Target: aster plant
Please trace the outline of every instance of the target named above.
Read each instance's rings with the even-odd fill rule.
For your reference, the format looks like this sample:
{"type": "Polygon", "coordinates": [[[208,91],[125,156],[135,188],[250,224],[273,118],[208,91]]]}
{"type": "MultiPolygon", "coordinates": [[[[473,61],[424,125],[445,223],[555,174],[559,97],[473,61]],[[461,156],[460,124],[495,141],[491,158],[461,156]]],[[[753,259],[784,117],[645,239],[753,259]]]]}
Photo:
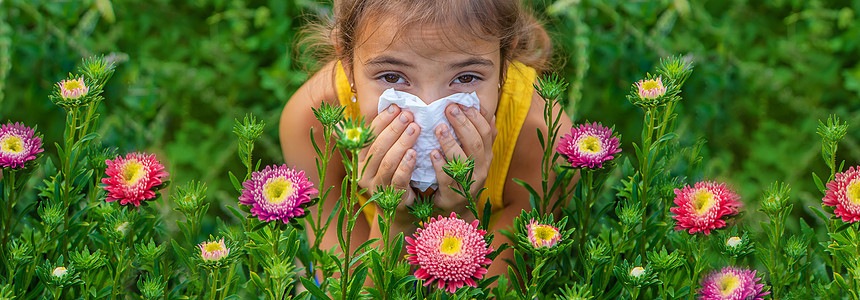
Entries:
{"type": "Polygon", "coordinates": [[[660,237],[661,241],[665,241],[665,227],[661,227],[660,221],[651,222],[652,218],[648,218],[649,212],[660,212],[660,217],[652,220],[663,220],[668,212],[670,198],[660,194],[658,188],[662,182],[671,182],[668,172],[662,170],[667,150],[677,135],[674,133],[676,113],[674,111],[676,105],[681,99],[681,88],[693,69],[691,60],[686,57],[669,57],[660,61],[656,74],[646,74],[645,78],[631,85],[631,90],[627,98],[633,104],[641,108],[644,114],[641,141],[632,143],[636,165],[627,179],[621,181],[624,188],[623,194],[628,202],[639,202],[642,215],[640,219],[639,236],[636,242],[639,253],[644,253],[651,234],[660,237]]]}
{"type": "Polygon", "coordinates": [[[573,243],[571,236],[573,229],[567,229],[567,216],[556,222],[552,214],[542,217],[537,210],[523,211],[514,221],[515,246],[514,261],[525,262],[516,264],[514,268],[509,268],[508,274],[512,281],[522,277],[523,283],[518,282],[514,285],[521,288],[516,289],[522,299],[542,298],[546,296],[542,293],[545,284],[554,277],[557,272],[555,265],[557,255],[568,253],[566,251],[573,243]]]}
{"type": "MultiPolygon", "coordinates": [[[[0,238],[0,247],[7,247],[10,235],[13,231],[12,225],[17,223],[12,220],[21,218],[14,213],[25,183],[29,180],[36,168],[37,162],[43,151],[42,144],[42,136],[36,132],[34,128],[28,127],[21,123],[10,123],[0,126],[0,170],[2,177],[2,194],[0,200],[0,204],[3,228],[0,238]]],[[[0,253],[8,253],[5,251],[0,251],[0,253]]]]}

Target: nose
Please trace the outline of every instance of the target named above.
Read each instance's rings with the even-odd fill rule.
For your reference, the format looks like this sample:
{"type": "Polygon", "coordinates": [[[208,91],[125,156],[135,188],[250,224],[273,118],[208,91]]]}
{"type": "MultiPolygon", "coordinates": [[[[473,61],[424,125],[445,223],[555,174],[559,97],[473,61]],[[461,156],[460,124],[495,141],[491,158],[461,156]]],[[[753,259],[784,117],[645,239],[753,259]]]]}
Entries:
{"type": "Polygon", "coordinates": [[[416,95],[426,104],[430,104],[435,101],[451,95],[451,93],[448,93],[442,89],[421,89],[416,95]]]}

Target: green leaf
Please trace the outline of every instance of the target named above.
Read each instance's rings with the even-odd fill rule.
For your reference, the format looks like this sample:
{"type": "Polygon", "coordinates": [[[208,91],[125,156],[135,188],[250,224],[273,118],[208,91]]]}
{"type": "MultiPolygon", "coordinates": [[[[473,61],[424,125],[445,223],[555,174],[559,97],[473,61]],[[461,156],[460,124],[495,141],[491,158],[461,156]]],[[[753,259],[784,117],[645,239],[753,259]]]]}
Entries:
{"type": "Polygon", "coordinates": [[[541,147],[541,149],[546,149],[545,145],[544,136],[540,128],[536,128],[537,134],[541,147]]]}
{"type": "Polygon", "coordinates": [[[844,279],[842,275],[836,272],[833,273],[834,277],[834,281],[840,286],[840,288],[846,291],[850,289],[849,288],[844,279]]]}
{"type": "Polygon", "coordinates": [[[301,281],[304,287],[314,296],[319,299],[332,299],[321,290],[320,289],[315,283],[306,278],[302,277],[301,276],[301,281]]]}
{"type": "Polygon", "coordinates": [[[357,269],[353,275],[352,281],[350,285],[349,290],[348,299],[358,299],[358,295],[362,288],[361,288],[364,283],[367,276],[368,269],[366,266],[360,265],[357,269]]]}
{"type": "Polygon", "coordinates": [[[228,175],[233,186],[237,191],[241,192],[243,189],[242,185],[234,175],[232,172],[228,172],[228,175]]]}
{"type": "Polygon", "coordinates": [[[826,188],[824,184],[822,182],[817,174],[813,172],[812,174],[813,178],[813,182],[814,181],[816,186],[822,194],[826,194],[826,188]]]}
{"type": "Polygon", "coordinates": [[[100,136],[96,133],[91,133],[86,135],[78,141],[73,145],[72,149],[77,149],[84,145],[86,143],[100,136]]]}
{"type": "Polygon", "coordinates": [[[841,232],[851,227],[853,223],[846,223],[836,229],[835,232],[841,232]]]}
{"type": "MultiPolygon", "coordinates": [[[[251,280],[258,289],[265,289],[266,287],[260,277],[256,272],[252,271],[250,271],[250,278],[251,280]]],[[[301,278],[304,279],[306,278],[301,278]]]]}

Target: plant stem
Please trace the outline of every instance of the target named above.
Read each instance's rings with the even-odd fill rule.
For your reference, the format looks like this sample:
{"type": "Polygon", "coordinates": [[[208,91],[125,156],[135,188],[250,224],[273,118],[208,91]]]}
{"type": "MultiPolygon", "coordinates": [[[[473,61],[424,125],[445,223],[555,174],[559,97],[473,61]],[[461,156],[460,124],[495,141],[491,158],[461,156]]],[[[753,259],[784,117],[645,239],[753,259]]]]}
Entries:
{"type": "Polygon", "coordinates": [[[354,226],[355,218],[353,215],[352,209],[358,197],[357,186],[359,178],[358,155],[358,150],[352,150],[350,158],[351,169],[349,183],[350,192],[347,203],[343,209],[347,213],[343,216],[339,216],[348,218],[346,235],[345,240],[345,245],[343,245],[345,259],[344,259],[341,277],[341,291],[342,299],[346,299],[348,293],[347,293],[346,289],[349,283],[349,279],[351,255],[351,251],[350,246],[351,242],[352,230],[354,226]]]}
{"type": "Polygon", "coordinates": [[[212,269],[211,271],[210,269],[211,280],[210,289],[210,293],[209,295],[211,300],[217,299],[218,280],[219,274],[217,273],[219,273],[217,269],[212,269]]]}

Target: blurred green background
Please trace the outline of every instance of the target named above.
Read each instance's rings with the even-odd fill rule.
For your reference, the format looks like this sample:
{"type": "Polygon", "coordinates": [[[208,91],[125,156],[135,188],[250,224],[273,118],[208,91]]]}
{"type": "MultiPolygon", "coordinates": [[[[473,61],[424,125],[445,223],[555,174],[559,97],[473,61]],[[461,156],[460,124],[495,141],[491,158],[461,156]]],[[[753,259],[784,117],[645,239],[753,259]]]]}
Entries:
{"type": "MultiPolygon", "coordinates": [[[[569,111],[576,123],[588,119],[614,125],[621,132],[625,154],[632,150],[629,142],[640,135],[642,112],[625,99],[631,84],[652,70],[661,57],[680,54],[692,58],[696,66],[683,91],[684,100],[678,109],[681,144],[689,145],[704,138],[703,167],[692,180],[719,179],[736,187],[750,210],[756,208],[761,190],[777,179],[792,184],[794,199],[806,202],[794,213],[809,216],[807,205],[819,205],[821,196],[812,183],[810,172],[828,173],[820,157],[820,139],[815,132],[818,121],[833,113],[852,124],[839,149],[848,166],[858,165],[860,129],[860,1],[775,0],[771,1],[695,1],[679,0],[645,1],[532,0],[528,2],[553,37],[557,71],[571,82],[569,111]]],[[[53,85],[75,69],[81,58],[102,53],[118,60],[117,72],[107,86],[99,130],[104,144],[118,146],[119,152],[144,151],[159,154],[176,185],[196,178],[208,184],[213,213],[224,215],[223,204],[234,204],[238,196],[227,180],[227,172],[245,173],[237,157],[232,126],[235,119],[251,112],[268,124],[254,154],[265,164],[282,163],[277,127],[282,105],[320,63],[296,43],[302,27],[320,16],[330,15],[331,3],[308,0],[284,1],[195,0],[183,1],[157,0],[144,1],[86,0],[78,1],[0,0],[0,120],[40,126],[47,153],[57,155],[53,143],[62,137],[64,112],[47,100],[53,85]]]]}

